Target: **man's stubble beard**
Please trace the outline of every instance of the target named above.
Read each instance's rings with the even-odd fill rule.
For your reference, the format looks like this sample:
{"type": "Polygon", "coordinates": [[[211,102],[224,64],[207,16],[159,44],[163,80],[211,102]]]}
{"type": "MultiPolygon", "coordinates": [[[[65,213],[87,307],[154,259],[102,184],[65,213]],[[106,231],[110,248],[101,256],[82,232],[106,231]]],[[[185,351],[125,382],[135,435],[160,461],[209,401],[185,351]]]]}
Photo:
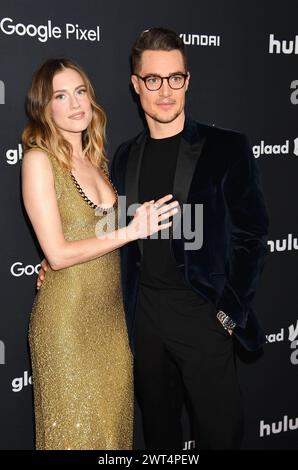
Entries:
{"type": "Polygon", "coordinates": [[[157,122],[160,123],[164,124],[173,122],[181,113],[182,111],[178,110],[180,111],[176,111],[172,116],[168,117],[162,117],[158,114],[156,113],[148,116],[152,119],[157,122]]]}

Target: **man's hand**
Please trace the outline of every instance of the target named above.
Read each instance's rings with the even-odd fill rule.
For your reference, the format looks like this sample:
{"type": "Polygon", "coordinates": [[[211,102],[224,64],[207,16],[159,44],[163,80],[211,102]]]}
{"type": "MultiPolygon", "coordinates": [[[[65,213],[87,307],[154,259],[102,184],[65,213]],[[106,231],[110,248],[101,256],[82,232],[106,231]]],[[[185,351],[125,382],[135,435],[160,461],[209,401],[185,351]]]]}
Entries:
{"type": "Polygon", "coordinates": [[[45,275],[46,272],[48,268],[48,263],[46,259],[43,259],[41,263],[41,267],[38,274],[37,283],[37,290],[39,290],[42,285],[45,275]]]}

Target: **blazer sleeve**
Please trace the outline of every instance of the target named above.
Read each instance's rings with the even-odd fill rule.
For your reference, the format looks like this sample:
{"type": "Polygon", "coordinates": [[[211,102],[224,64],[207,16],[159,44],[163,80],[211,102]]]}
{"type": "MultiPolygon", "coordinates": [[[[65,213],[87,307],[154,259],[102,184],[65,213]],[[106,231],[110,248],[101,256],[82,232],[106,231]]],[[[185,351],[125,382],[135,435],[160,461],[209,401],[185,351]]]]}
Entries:
{"type": "Polygon", "coordinates": [[[117,190],[119,194],[124,195],[125,193],[125,176],[126,172],[127,160],[129,153],[131,145],[134,139],[125,142],[120,145],[117,149],[109,166],[110,177],[117,190]]]}
{"type": "Polygon", "coordinates": [[[217,306],[233,319],[240,327],[244,328],[256,293],[257,285],[264,263],[267,252],[267,244],[269,221],[261,183],[259,170],[247,138],[241,134],[237,134],[232,145],[232,161],[224,182],[224,192],[230,220],[231,235],[229,271],[223,293],[217,306]]]}

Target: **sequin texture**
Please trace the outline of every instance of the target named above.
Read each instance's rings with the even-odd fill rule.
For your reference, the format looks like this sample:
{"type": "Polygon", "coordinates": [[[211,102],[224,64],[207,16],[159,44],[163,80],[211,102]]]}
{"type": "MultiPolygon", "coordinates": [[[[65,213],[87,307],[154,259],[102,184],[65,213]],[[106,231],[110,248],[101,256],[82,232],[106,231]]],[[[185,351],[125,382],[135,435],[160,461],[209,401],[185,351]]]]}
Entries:
{"type": "MultiPolygon", "coordinates": [[[[53,449],[85,449],[89,450],[132,449],[133,401],[132,358],[128,342],[120,281],[120,268],[119,249],[93,260],[56,271],[48,269],[44,282],[35,299],[30,320],[29,337],[33,375],[36,433],[36,448],[48,450],[53,449]]],[[[57,198],[64,233],[66,240],[78,240],[95,236],[96,227],[100,218],[80,195],[71,178],[68,171],[61,167],[54,157],[49,157],[52,164],[57,198]]]]}

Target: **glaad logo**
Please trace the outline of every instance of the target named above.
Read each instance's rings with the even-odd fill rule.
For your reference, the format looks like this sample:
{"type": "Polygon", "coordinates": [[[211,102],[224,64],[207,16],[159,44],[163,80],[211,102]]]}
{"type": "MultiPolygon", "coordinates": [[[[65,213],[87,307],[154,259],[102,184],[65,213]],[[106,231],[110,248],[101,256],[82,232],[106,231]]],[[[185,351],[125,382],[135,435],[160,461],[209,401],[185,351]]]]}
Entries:
{"type": "Polygon", "coordinates": [[[271,343],[280,342],[284,341],[284,328],[280,328],[282,329],[277,333],[272,333],[268,335],[266,335],[266,343],[271,343]]]}
{"type": "Polygon", "coordinates": [[[267,243],[270,248],[271,253],[276,251],[280,252],[283,251],[287,251],[298,250],[298,240],[297,238],[293,238],[293,234],[288,234],[287,238],[280,240],[274,240],[276,241],[270,240],[269,239],[267,243]]]}
{"type": "Polygon", "coordinates": [[[4,342],[0,340],[0,365],[5,365],[5,346],[4,342]]]}
{"type": "Polygon", "coordinates": [[[11,267],[10,270],[11,274],[15,277],[21,277],[19,276],[25,275],[29,276],[34,274],[38,274],[41,264],[37,264],[36,266],[30,265],[23,267],[23,263],[19,262],[15,262],[11,267]]]}
{"type": "MultiPolygon", "coordinates": [[[[289,140],[286,140],[284,144],[279,144],[273,145],[269,144],[265,144],[264,140],[262,140],[260,144],[261,145],[254,145],[252,148],[255,158],[259,158],[262,155],[271,155],[273,154],[278,155],[285,154],[289,154],[289,140]]],[[[295,146],[295,142],[294,140],[294,144],[295,146]]]]}
{"type": "Polygon", "coordinates": [[[5,85],[3,81],[1,79],[0,81],[0,104],[5,104],[5,85]]]}
{"type": "MultiPolygon", "coordinates": [[[[298,365],[298,321],[297,319],[296,324],[291,324],[288,328],[288,338],[287,338],[290,342],[290,348],[295,351],[293,351],[290,356],[290,362],[294,365],[298,365]]],[[[285,329],[281,327],[281,330],[277,333],[266,335],[266,343],[284,342],[285,338],[285,329]]]]}
{"type": "Polygon", "coordinates": [[[10,165],[14,165],[23,158],[23,149],[21,144],[19,143],[17,149],[8,149],[6,152],[6,162],[10,165]]]}
{"type": "Polygon", "coordinates": [[[185,45],[209,46],[220,46],[220,36],[218,35],[201,35],[197,34],[181,33],[179,36],[181,37],[185,45]]]}
{"type": "MultiPolygon", "coordinates": [[[[281,342],[284,341],[285,337],[285,330],[286,329],[282,328],[281,329],[278,333],[272,333],[268,335],[266,335],[267,343],[281,342]]],[[[296,324],[297,325],[291,324],[288,328],[288,335],[287,339],[292,342],[298,337],[298,321],[297,319],[296,324]]]]}
{"type": "Polygon", "coordinates": [[[32,376],[29,376],[29,375],[28,371],[24,371],[23,377],[18,377],[13,379],[11,383],[12,385],[12,391],[15,392],[20,392],[25,386],[32,385],[32,376]]]}
{"type": "Polygon", "coordinates": [[[295,80],[291,82],[290,88],[294,90],[291,94],[290,96],[290,100],[293,105],[294,105],[298,104],[298,80],[295,80]]]}
{"type": "Polygon", "coordinates": [[[282,42],[274,37],[274,34],[270,34],[269,39],[269,53],[272,54],[281,54],[279,53],[288,54],[298,54],[298,35],[295,36],[295,40],[282,40],[282,42]]]}
{"type": "MultiPolygon", "coordinates": [[[[57,26],[53,26],[51,20],[47,20],[47,24],[36,26],[32,24],[25,25],[21,23],[14,24],[13,18],[6,17],[1,19],[0,24],[0,32],[6,35],[11,35],[37,37],[38,41],[44,43],[53,38],[59,40],[62,36],[62,29],[57,26]]],[[[93,29],[83,29],[77,24],[66,23],[64,27],[64,34],[66,39],[84,40],[93,42],[95,41],[100,42],[100,29],[98,25],[93,29]]]]}
{"type": "Polygon", "coordinates": [[[298,429],[298,418],[289,418],[286,414],[281,421],[276,422],[278,423],[274,422],[271,424],[265,424],[264,420],[260,420],[260,437],[268,436],[272,433],[273,434],[277,434],[298,429]]]}

